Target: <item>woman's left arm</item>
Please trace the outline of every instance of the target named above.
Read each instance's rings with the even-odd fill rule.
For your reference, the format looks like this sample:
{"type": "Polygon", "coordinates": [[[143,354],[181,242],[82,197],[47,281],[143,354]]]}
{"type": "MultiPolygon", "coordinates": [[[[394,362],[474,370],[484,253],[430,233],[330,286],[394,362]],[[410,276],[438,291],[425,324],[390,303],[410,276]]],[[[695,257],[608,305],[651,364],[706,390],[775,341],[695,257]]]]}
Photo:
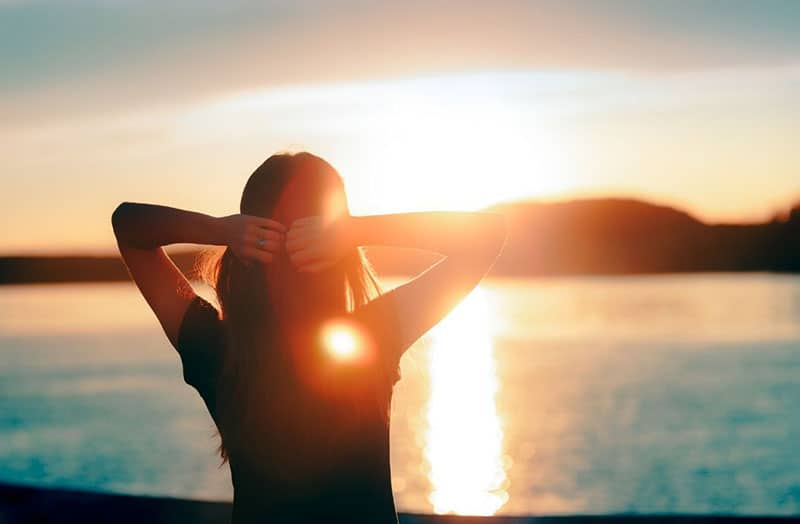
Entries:
{"type": "Polygon", "coordinates": [[[286,228],[278,222],[263,218],[239,214],[218,218],[200,213],[156,205],[125,202],[119,205],[112,215],[112,223],[121,255],[134,281],[155,314],[172,345],[177,347],[177,339],[181,321],[189,305],[196,296],[189,282],[168,256],[162,246],[180,243],[216,245],[227,245],[245,263],[268,263],[282,244],[282,236],[286,228]]]}

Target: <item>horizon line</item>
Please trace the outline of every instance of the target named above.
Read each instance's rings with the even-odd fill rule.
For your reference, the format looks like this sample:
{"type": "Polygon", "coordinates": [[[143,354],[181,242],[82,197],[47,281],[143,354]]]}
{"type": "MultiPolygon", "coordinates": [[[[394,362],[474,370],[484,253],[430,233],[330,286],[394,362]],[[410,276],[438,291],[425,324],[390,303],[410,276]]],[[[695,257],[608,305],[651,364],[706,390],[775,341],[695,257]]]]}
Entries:
{"type": "MultiPolygon", "coordinates": [[[[540,205],[548,206],[584,202],[635,202],[656,208],[669,209],[686,215],[693,220],[705,226],[758,226],[780,221],[795,209],[800,209],[800,196],[790,200],[788,204],[766,213],[761,220],[722,220],[714,221],[701,218],[698,214],[687,207],[670,203],[667,199],[651,198],[633,194],[605,194],[597,195],[590,192],[578,193],[568,195],[559,195],[525,198],[513,200],[501,200],[481,208],[475,211],[489,211],[496,207],[511,206],[540,205]]],[[[0,259],[17,258],[68,258],[72,257],[105,258],[117,256],[117,251],[112,245],[105,247],[83,248],[69,248],[54,250],[45,248],[37,249],[6,250],[0,246],[0,259]]],[[[220,248],[224,246],[188,247],[196,244],[175,244],[163,247],[172,254],[192,253],[208,249],[220,248]]]]}

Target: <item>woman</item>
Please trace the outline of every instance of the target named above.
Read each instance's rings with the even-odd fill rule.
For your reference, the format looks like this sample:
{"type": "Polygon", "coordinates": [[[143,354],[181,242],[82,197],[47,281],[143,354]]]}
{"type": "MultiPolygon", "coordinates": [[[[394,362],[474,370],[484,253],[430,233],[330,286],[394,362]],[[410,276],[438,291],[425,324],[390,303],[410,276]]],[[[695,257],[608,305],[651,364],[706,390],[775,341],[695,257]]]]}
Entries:
{"type": "Polygon", "coordinates": [[[181,358],[184,380],[199,391],[221,435],[221,459],[230,463],[234,495],[232,522],[398,522],[391,489],[389,457],[389,419],[392,389],[399,377],[399,360],[407,348],[446,315],[484,276],[501,250],[505,237],[504,221],[496,214],[440,212],[354,217],[349,214],[342,180],[333,167],[317,156],[301,153],[272,155],[250,177],[241,196],[240,214],[220,218],[156,205],[123,203],[114,211],[112,221],[121,254],[135,282],[181,358]],[[443,255],[443,259],[409,282],[382,294],[360,247],[386,245],[428,250],[443,255]],[[226,246],[224,253],[207,271],[221,310],[198,296],[161,247],[178,242],[226,246]]]}

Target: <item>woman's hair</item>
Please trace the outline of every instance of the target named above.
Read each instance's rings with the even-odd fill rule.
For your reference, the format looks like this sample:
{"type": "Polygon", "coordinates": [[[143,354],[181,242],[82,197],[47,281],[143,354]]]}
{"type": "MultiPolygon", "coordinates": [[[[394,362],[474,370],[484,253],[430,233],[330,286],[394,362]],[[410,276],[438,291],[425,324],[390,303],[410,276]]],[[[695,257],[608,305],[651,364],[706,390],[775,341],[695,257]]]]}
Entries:
{"type": "MultiPolygon", "coordinates": [[[[298,350],[308,345],[314,325],[334,315],[343,315],[365,304],[380,293],[379,283],[361,249],[355,247],[333,266],[316,273],[297,273],[282,245],[270,264],[245,264],[227,247],[220,256],[206,260],[201,270],[204,280],[214,288],[220,308],[226,339],[215,404],[216,421],[221,438],[219,450],[224,465],[235,448],[255,448],[264,436],[255,434],[257,410],[262,420],[266,413],[287,439],[293,438],[288,419],[290,411],[303,409],[294,403],[297,399],[298,368],[302,366],[302,356],[298,350]]],[[[270,156],[249,178],[241,196],[240,213],[275,219],[290,227],[292,221],[303,216],[316,215],[331,218],[348,211],[343,182],[336,170],[325,160],[306,152],[270,156]]]]}

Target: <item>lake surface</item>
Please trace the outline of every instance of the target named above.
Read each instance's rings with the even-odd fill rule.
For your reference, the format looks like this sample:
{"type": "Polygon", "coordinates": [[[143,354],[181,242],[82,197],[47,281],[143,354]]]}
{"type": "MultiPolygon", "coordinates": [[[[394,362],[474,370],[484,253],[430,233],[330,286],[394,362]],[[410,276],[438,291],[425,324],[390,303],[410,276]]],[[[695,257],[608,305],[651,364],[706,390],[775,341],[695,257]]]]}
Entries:
{"type": "MultiPolygon", "coordinates": [[[[402,358],[402,378],[395,388],[392,425],[393,486],[399,511],[475,514],[531,514],[645,512],[800,514],[800,277],[755,274],[505,280],[488,280],[402,358]]],[[[195,391],[182,382],[179,360],[133,285],[117,284],[19,286],[0,287],[0,481],[221,500],[232,498],[228,467],[218,468],[214,425],[195,391]]]]}

